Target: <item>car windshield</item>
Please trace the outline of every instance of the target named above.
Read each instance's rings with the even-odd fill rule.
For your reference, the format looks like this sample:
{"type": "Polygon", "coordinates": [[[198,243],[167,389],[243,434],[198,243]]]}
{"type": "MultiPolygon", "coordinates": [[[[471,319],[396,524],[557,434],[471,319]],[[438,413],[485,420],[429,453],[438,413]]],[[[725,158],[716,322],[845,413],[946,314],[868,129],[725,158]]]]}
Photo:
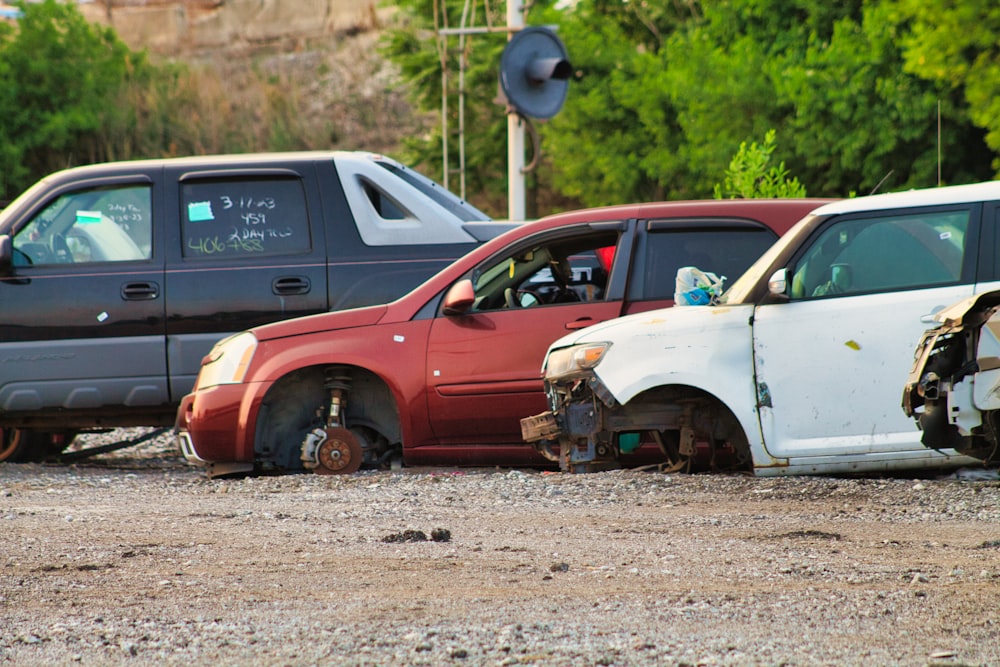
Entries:
{"type": "Polygon", "coordinates": [[[799,238],[813,228],[808,222],[816,217],[809,215],[797,224],[762,255],[720,296],[719,303],[726,304],[735,304],[744,303],[765,272],[769,271],[775,259],[790,245],[800,245],[799,238]]]}

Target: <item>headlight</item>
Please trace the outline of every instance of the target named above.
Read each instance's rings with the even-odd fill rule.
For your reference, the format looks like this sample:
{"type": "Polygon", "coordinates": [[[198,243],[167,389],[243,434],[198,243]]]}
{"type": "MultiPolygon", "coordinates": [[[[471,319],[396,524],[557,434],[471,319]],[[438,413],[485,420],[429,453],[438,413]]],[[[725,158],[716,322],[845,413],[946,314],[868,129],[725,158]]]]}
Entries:
{"type": "Polygon", "coordinates": [[[257,346],[258,341],[252,333],[242,332],[219,341],[203,360],[196,385],[196,389],[200,389],[225,384],[237,384],[242,382],[251,362],[257,346]]]}
{"type": "Polygon", "coordinates": [[[592,369],[598,365],[612,344],[608,342],[595,343],[579,345],[553,350],[549,353],[545,365],[545,379],[557,378],[592,369]]]}

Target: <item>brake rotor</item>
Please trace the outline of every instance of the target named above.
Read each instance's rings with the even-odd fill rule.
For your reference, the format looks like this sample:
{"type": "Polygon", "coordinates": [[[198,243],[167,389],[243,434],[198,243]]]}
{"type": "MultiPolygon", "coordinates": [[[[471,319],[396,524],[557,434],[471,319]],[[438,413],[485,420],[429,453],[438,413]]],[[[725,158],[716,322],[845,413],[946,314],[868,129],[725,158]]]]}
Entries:
{"type": "Polygon", "coordinates": [[[355,472],[360,468],[363,457],[361,444],[356,436],[346,428],[338,427],[328,427],[326,431],[326,440],[320,445],[316,454],[317,462],[314,472],[318,474],[330,475],[335,474],[349,474],[355,472]]]}

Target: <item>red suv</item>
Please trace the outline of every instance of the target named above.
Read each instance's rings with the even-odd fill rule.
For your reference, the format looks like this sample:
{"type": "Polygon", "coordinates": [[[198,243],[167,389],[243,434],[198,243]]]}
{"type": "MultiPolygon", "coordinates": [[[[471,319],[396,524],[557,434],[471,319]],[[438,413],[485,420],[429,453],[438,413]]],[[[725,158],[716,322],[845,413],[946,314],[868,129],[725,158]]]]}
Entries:
{"type": "Polygon", "coordinates": [[[521,436],[520,418],[546,409],[540,369],[548,345],[567,332],[626,314],[668,306],[673,302],[677,269],[688,265],[735,279],[781,234],[826,200],[691,201],[618,206],[562,213],[520,226],[470,252],[405,296],[389,304],[310,316],[257,327],[220,341],[204,359],[194,391],[183,399],[175,424],[179,444],[188,461],[207,466],[209,475],[311,469],[323,473],[343,473],[400,460],[408,464],[549,465],[521,436]]]}

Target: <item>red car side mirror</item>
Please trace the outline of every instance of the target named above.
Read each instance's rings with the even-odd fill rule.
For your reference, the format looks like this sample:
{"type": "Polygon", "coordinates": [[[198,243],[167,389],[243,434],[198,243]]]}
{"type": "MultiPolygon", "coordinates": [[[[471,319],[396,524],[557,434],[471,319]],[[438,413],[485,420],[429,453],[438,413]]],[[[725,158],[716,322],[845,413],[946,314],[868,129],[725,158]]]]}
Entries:
{"type": "Polygon", "coordinates": [[[453,285],[448,291],[445,296],[442,310],[445,315],[451,316],[467,314],[471,308],[475,300],[475,295],[473,286],[471,280],[467,279],[463,279],[453,285]]]}

